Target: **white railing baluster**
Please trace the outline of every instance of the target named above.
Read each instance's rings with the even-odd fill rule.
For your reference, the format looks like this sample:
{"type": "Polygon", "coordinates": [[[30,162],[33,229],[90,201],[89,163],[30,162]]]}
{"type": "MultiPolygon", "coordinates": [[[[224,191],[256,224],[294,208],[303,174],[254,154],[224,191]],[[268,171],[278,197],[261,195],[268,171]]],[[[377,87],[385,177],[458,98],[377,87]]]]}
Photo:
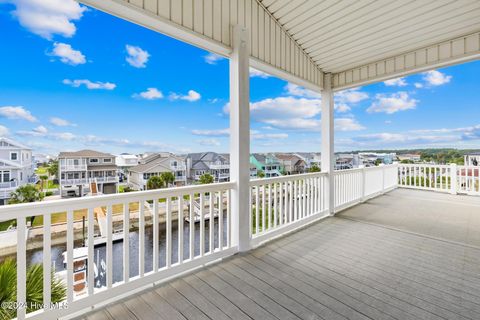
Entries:
{"type": "Polygon", "coordinates": [[[169,195],[166,200],[166,266],[168,269],[171,265],[172,251],[172,219],[171,198],[169,195]]]}
{"type": "MultiPolygon", "coordinates": [[[[130,270],[129,266],[130,262],[129,255],[129,250],[130,220],[129,203],[125,202],[123,205],[123,230],[124,234],[123,241],[123,278],[124,282],[129,282],[130,275],[129,274],[130,270]]],[[[89,250],[91,245],[93,246],[93,241],[92,244],[89,243],[89,250]]],[[[89,258],[88,262],[89,261],[94,261],[89,258]]],[[[92,242],[93,240],[93,232],[92,234],[92,242]]],[[[93,247],[91,251],[93,252],[93,247]]],[[[93,260],[93,253],[92,257],[93,260]]],[[[93,272],[93,265],[92,270],[93,272]]],[[[93,220],[92,223],[93,226],[93,220]]],[[[90,217],[89,220],[90,222],[90,217]]],[[[90,226],[89,229],[90,231],[90,226]]],[[[90,233],[89,236],[90,238],[90,233]]]]}
{"type": "MultiPolygon", "coordinates": [[[[223,197],[223,191],[219,191],[219,200],[218,204],[219,216],[218,220],[219,230],[218,234],[219,248],[221,250],[223,250],[224,246],[223,235],[224,237],[224,228],[223,223],[224,225],[223,197]]],[[[257,197],[258,199],[258,194],[257,197]]]]}
{"type": "Polygon", "coordinates": [[[209,196],[209,252],[213,254],[214,248],[214,197],[212,193],[210,193],[209,196]]]}
{"type": "Polygon", "coordinates": [[[184,220],[183,195],[178,197],[178,207],[177,211],[178,225],[178,261],[181,265],[182,264],[184,259],[184,220]]]}
{"type": "Polygon", "coordinates": [[[293,183],[294,181],[294,221],[297,221],[298,219],[299,214],[298,213],[298,180],[294,180],[293,183]]]}
{"type": "Polygon", "coordinates": [[[113,248],[112,237],[113,233],[112,226],[112,206],[108,204],[107,209],[107,240],[106,247],[107,269],[107,287],[109,290],[112,286],[113,282],[113,248]]]}
{"type": "Polygon", "coordinates": [[[262,232],[265,232],[266,230],[266,193],[266,185],[262,185],[262,232]]]}
{"type": "Polygon", "coordinates": [[[153,232],[152,257],[152,266],[153,272],[157,272],[158,271],[159,263],[159,208],[158,199],[153,199],[153,206],[152,219],[153,227],[152,234],[153,232]]]}
{"type": "Polygon", "coordinates": [[[289,223],[293,222],[293,198],[293,187],[294,183],[293,181],[289,181],[288,183],[289,191],[289,204],[288,202],[289,208],[289,212],[288,217],[289,221],[288,221],[289,223]]]}
{"type": "Polygon", "coordinates": [[[228,189],[227,192],[227,247],[230,248],[231,246],[231,189],[228,189]]]}
{"type": "Polygon", "coordinates": [[[274,191],[273,189],[274,194],[273,199],[273,210],[274,216],[273,227],[275,228],[277,227],[278,213],[278,202],[277,185],[275,182],[274,187],[274,191]]]}
{"type": "Polygon", "coordinates": [[[272,228],[271,227],[271,219],[272,201],[272,189],[271,191],[272,185],[270,184],[268,184],[268,206],[266,219],[267,221],[268,229],[272,228]]]}
{"type": "Polygon", "coordinates": [[[94,294],[94,215],[93,208],[89,207],[87,211],[87,241],[88,252],[87,253],[88,258],[87,261],[87,275],[88,295],[91,296],[94,294]]]}
{"type": "Polygon", "coordinates": [[[189,195],[189,256],[190,260],[193,260],[195,255],[194,246],[195,231],[195,227],[194,204],[194,194],[192,193],[190,194],[189,195]]]}
{"type": "Polygon", "coordinates": [[[67,302],[70,303],[73,301],[73,260],[74,241],[73,218],[73,214],[72,210],[68,210],[67,213],[67,302]]]}
{"type": "Polygon", "coordinates": [[[51,259],[51,213],[46,213],[43,217],[43,225],[44,230],[43,241],[43,302],[46,310],[50,309],[51,295],[51,264],[52,266],[51,259]]]}
{"type": "Polygon", "coordinates": [[[259,198],[260,190],[260,186],[256,186],[255,191],[256,191],[255,196],[255,234],[258,235],[259,231],[260,213],[260,203],[259,198]]]}
{"type": "Polygon", "coordinates": [[[284,204],[284,183],[282,182],[280,182],[279,195],[279,225],[283,225],[284,223],[284,212],[283,208],[284,204]]]}
{"type": "Polygon", "coordinates": [[[145,270],[144,264],[145,252],[145,220],[144,205],[143,201],[140,201],[139,204],[139,276],[143,278],[145,270]]]}
{"type": "Polygon", "coordinates": [[[26,262],[26,221],[26,217],[17,218],[17,289],[17,319],[21,320],[25,319],[26,311],[26,270],[27,267],[26,262]]]}
{"type": "Polygon", "coordinates": [[[204,193],[200,193],[200,242],[199,240],[200,246],[200,256],[203,256],[205,252],[205,226],[204,207],[204,193]]]}

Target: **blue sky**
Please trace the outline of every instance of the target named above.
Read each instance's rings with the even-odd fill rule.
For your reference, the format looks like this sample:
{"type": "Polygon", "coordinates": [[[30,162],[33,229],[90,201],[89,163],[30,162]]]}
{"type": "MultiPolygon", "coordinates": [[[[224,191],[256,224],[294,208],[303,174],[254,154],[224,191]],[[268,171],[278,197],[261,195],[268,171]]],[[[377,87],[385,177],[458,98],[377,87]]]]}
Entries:
{"type": "MultiPolygon", "coordinates": [[[[88,148],[115,153],[155,151],[191,152],[211,150],[221,152],[228,152],[228,61],[205,51],[68,0],[27,1],[23,0],[0,0],[0,31],[2,42],[0,53],[0,134],[30,145],[38,153],[55,154],[60,151],[88,148]]],[[[360,149],[438,147],[479,148],[480,136],[479,79],[480,65],[479,61],[336,93],[336,151],[360,149]]],[[[320,151],[319,121],[321,97],[315,93],[252,69],[251,78],[252,150],[256,152],[275,151],[320,151]]]]}

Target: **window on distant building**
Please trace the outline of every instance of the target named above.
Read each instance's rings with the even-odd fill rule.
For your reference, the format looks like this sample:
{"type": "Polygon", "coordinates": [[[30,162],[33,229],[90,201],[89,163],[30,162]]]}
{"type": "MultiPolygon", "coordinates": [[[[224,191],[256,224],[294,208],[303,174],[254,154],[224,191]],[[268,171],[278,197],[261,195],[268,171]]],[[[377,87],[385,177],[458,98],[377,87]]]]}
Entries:
{"type": "Polygon", "coordinates": [[[18,153],[14,152],[13,151],[10,155],[10,160],[11,160],[13,161],[18,160],[18,153]]]}
{"type": "Polygon", "coordinates": [[[95,158],[89,159],[89,162],[92,163],[98,163],[99,161],[99,159],[95,158]]]}
{"type": "Polygon", "coordinates": [[[110,158],[107,158],[103,159],[103,162],[106,163],[111,163],[112,161],[112,159],[110,158]]]}

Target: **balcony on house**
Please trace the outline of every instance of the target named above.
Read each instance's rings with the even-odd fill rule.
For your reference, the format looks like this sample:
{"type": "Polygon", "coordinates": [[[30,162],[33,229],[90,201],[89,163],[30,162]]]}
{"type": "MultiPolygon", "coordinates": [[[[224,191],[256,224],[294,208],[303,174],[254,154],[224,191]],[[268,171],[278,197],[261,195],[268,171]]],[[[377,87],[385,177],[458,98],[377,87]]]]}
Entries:
{"type": "Polygon", "coordinates": [[[389,165],[336,171],[334,149],[334,92],[480,58],[479,5],[476,1],[332,1],[270,1],[83,0],[83,2],[127,20],[229,58],[230,68],[230,125],[229,182],[161,189],[0,207],[0,217],[16,221],[17,319],[53,319],[57,318],[100,319],[410,319],[477,319],[480,312],[480,221],[478,217],[480,196],[478,167],[449,165],[389,165]],[[318,129],[321,133],[321,172],[251,180],[250,152],[250,66],[321,94],[322,108],[318,129]],[[44,289],[42,302],[46,307],[33,312],[27,307],[27,266],[32,256],[31,233],[25,222],[33,215],[44,223],[41,244],[34,253],[42,257],[44,289]],[[51,307],[52,289],[49,285],[52,276],[60,276],[67,289],[64,307],[51,307]],[[66,216],[64,243],[52,238],[53,221],[60,213],[66,216]],[[78,212],[86,213],[85,221],[76,219],[78,212]],[[101,248],[98,244],[97,232],[101,232],[101,248]],[[88,263],[78,266],[79,259],[88,263]]]}

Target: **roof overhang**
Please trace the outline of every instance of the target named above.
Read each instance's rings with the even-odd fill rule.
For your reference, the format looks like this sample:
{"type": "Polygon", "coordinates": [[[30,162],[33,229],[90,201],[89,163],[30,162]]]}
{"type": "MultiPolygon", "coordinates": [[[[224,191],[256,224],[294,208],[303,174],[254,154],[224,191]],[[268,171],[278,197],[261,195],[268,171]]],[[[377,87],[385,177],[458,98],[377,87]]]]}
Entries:
{"type": "Polygon", "coordinates": [[[332,89],[340,90],[472,60],[480,59],[480,0],[393,1],[373,0],[182,0],[81,0],[81,2],[159,32],[223,56],[228,57],[231,51],[231,25],[241,24],[250,30],[250,47],[251,65],[255,68],[316,91],[323,89],[324,73],[332,73],[332,89]]]}

